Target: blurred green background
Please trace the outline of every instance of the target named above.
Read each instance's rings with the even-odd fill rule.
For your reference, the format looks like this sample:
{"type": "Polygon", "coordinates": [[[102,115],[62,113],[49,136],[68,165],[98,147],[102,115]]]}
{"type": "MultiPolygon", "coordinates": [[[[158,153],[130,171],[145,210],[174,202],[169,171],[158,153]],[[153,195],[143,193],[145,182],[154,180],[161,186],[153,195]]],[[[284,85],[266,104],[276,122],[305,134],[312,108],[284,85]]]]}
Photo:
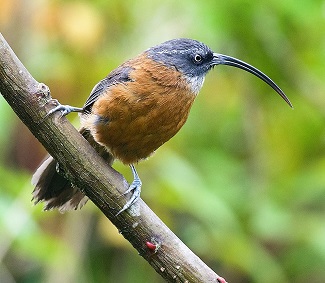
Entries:
{"type": "MultiPolygon", "coordinates": [[[[215,51],[241,59],[257,67],[270,76],[286,93],[294,105],[294,110],[290,109],[271,88],[250,74],[234,68],[219,65],[208,76],[186,124],[176,137],[159,149],[153,157],[137,166],[143,185],[142,198],[183,241],[214,270],[231,282],[325,282],[325,130],[324,125],[325,93],[325,1],[310,1],[276,0],[248,1],[230,0],[126,1],[0,0],[0,30],[19,57],[35,78],[49,86],[53,96],[65,104],[82,106],[94,84],[125,60],[156,44],[172,38],[187,37],[203,41],[215,51]]],[[[164,282],[159,277],[90,201],[82,210],[61,214],[57,211],[43,212],[42,205],[33,206],[30,201],[32,188],[30,181],[33,172],[46,152],[0,96],[0,283],[25,282],[164,282]]],[[[130,169],[117,162],[114,167],[131,180],[130,169]]],[[[75,126],[80,125],[76,114],[70,114],[69,118],[75,126]]]]}

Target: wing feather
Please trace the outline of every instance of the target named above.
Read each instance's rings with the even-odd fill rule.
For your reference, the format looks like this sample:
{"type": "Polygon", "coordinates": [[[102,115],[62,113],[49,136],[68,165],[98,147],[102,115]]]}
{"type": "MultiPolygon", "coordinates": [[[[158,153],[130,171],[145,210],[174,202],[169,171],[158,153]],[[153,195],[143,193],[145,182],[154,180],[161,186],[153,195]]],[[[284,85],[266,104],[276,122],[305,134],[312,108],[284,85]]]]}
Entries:
{"type": "Polygon", "coordinates": [[[84,105],[83,109],[88,112],[91,112],[91,109],[94,103],[96,102],[100,95],[104,93],[110,86],[115,85],[121,83],[125,83],[132,80],[129,76],[130,73],[133,69],[130,67],[126,66],[123,64],[116,69],[114,70],[98,83],[95,85],[90,94],[84,105]]]}

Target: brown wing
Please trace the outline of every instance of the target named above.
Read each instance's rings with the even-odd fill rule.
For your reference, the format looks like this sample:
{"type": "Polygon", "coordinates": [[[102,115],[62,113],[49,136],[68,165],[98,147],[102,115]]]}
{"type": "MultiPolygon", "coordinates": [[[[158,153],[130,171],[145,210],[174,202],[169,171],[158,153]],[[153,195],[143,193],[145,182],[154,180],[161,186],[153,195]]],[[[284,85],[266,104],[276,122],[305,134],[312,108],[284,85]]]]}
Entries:
{"type": "Polygon", "coordinates": [[[90,112],[93,104],[94,104],[100,95],[108,88],[113,85],[126,82],[131,81],[129,75],[132,70],[133,69],[125,64],[123,64],[116,69],[114,70],[110,73],[102,80],[97,84],[95,85],[90,94],[84,105],[83,109],[88,112],[90,112]]]}

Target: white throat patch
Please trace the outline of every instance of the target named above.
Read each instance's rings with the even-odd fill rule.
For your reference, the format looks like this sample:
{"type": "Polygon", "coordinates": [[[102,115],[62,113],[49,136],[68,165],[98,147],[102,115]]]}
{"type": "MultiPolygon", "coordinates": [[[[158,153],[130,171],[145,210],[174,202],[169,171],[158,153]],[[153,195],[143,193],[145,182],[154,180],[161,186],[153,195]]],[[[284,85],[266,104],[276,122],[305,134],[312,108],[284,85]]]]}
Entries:
{"type": "Polygon", "coordinates": [[[187,76],[187,79],[190,85],[192,92],[195,93],[196,96],[202,87],[205,79],[205,76],[199,76],[201,77],[194,76],[196,77],[191,77],[187,76]]]}

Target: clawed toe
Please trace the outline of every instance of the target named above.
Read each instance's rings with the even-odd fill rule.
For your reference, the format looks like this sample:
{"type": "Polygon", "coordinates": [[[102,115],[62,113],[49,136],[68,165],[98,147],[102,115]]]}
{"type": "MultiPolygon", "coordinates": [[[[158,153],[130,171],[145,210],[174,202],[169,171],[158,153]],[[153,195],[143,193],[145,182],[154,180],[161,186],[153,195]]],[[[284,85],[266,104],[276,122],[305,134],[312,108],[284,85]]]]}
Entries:
{"type": "Polygon", "coordinates": [[[141,189],[142,183],[133,165],[130,165],[133,175],[134,179],[130,186],[129,187],[123,194],[124,195],[130,192],[133,192],[131,197],[130,199],[116,215],[117,216],[121,213],[129,208],[140,199],[141,189]]]}
{"type": "Polygon", "coordinates": [[[59,104],[54,108],[50,110],[44,118],[46,118],[54,113],[58,111],[60,111],[62,116],[66,116],[68,114],[72,112],[82,112],[85,110],[82,108],[75,107],[68,105],[64,105],[60,104],[56,99],[56,103],[59,104]]]}

